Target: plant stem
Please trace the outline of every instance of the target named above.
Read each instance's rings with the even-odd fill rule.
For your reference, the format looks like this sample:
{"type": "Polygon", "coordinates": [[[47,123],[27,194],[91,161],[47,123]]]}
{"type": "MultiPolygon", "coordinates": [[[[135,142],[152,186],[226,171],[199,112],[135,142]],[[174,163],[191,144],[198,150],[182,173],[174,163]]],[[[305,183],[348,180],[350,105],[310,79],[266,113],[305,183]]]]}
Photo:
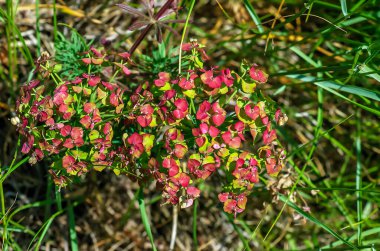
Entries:
{"type": "Polygon", "coordinates": [[[169,249],[170,251],[174,250],[176,237],[177,233],[178,221],[178,205],[173,205],[173,220],[172,231],[170,245],[169,249]]]}
{"type": "MultiPolygon", "coordinates": [[[[137,48],[143,40],[153,26],[153,23],[148,24],[146,27],[142,32],[135,42],[132,46],[129,52],[131,56],[133,53],[137,48]]],[[[155,18],[153,19],[157,21],[165,12],[170,6],[173,2],[175,0],[168,0],[165,4],[158,12],[154,17],[155,18]]]]}

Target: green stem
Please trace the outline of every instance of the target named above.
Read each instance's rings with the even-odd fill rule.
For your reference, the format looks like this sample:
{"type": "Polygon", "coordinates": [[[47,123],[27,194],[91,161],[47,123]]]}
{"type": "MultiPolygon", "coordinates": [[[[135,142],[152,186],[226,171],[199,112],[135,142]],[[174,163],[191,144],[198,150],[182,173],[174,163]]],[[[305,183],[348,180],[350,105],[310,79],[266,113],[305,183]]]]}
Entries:
{"type": "Polygon", "coordinates": [[[358,191],[356,192],[357,200],[357,221],[359,222],[357,230],[358,238],[358,245],[361,246],[362,244],[362,215],[363,211],[362,200],[362,175],[361,154],[361,114],[359,110],[357,112],[357,118],[356,122],[357,130],[356,140],[355,143],[357,156],[356,167],[356,188],[358,191]]]}
{"type": "MultiPolygon", "coordinates": [[[[0,182],[0,191],[1,209],[1,216],[0,218],[3,224],[3,231],[2,229],[3,235],[2,242],[3,244],[4,246],[5,244],[7,240],[7,220],[5,206],[5,201],[3,187],[3,182],[0,182]]],[[[3,247],[5,251],[5,248],[3,245],[3,247]]]]}
{"type": "Polygon", "coordinates": [[[182,55],[182,47],[186,32],[189,21],[193,8],[195,4],[195,0],[192,0],[188,15],[187,16],[183,32],[182,33],[181,41],[179,51],[179,68],[178,70],[180,75],[181,73],[182,55]]]}

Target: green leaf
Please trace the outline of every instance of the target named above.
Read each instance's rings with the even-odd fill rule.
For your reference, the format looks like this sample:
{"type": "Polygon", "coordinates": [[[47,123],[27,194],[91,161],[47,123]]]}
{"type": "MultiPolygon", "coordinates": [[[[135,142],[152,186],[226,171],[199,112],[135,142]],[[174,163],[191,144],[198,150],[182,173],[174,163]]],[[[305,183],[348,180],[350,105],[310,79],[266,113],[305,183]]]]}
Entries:
{"type": "Polygon", "coordinates": [[[140,210],[140,212],[144,227],[150,241],[152,245],[152,249],[155,251],[157,250],[156,245],[155,247],[153,236],[151,230],[148,216],[146,210],[145,205],[143,192],[141,187],[138,191],[138,202],[140,210]]]}
{"type": "Polygon", "coordinates": [[[347,16],[348,14],[347,9],[347,5],[346,0],[340,0],[341,5],[341,9],[344,16],[347,16]]]}
{"type": "Polygon", "coordinates": [[[242,87],[242,91],[249,94],[254,93],[256,88],[256,83],[248,83],[241,78],[240,77],[240,82],[242,87]]]}
{"type": "Polygon", "coordinates": [[[263,33],[264,31],[264,29],[261,23],[261,21],[257,14],[256,13],[252,5],[249,1],[250,0],[243,0],[245,7],[247,10],[251,18],[256,25],[258,29],[259,33],[263,33]]]}
{"type": "Polygon", "coordinates": [[[89,138],[91,143],[94,143],[95,140],[98,139],[100,134],[99,131],[95,130],[92,130],[89,134],[89,138]]]}

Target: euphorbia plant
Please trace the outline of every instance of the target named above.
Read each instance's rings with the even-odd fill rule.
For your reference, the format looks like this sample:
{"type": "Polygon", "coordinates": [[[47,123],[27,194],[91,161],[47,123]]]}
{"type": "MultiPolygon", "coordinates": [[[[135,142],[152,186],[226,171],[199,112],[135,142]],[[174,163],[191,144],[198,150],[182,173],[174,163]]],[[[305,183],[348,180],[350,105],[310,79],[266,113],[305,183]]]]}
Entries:
{"type": "Polygon", "coordinates": [[[274,103],[263,95],[258,87],[266,85],[268,77],[257,65],[242,62],[239,72],[227,68],[223,69],[205,65],[209,58],[200,44],[192,42],[183,45],[182,69],[175,75],[171,68],[152,77],[146,71],[143,78],[134,73],[136,66],[128,53],[115,53],[93,48],[83,53],[82,64],[85,71],[71,80],[60,77],[59,66],[65,62],[56,62],[47,56],[39,60],[39,77],[23,87],[17,105],[20,122],[18,129],[24,138],[23,153],[31,155],[31,164],[48,157],[51,163],[51,172],[57,185],[64,186],[74,179],[93,169],[99,171],[110,168],[117,174],[123,173],[138,181],[155,181],[162,192],[164,202],[188,207],[200,196],[199,183],[209,179],[217,171],[224,191],[217,196],[224,205],[224,210],[235,215],[244,211],[248,196],[257,182],[267,174],[274,177],[284,166],[285,152],[278,141],[275,126],[284,124],[286,117],[274,103]],[[97,74],[91,74],[95,68],[97,74]]]}

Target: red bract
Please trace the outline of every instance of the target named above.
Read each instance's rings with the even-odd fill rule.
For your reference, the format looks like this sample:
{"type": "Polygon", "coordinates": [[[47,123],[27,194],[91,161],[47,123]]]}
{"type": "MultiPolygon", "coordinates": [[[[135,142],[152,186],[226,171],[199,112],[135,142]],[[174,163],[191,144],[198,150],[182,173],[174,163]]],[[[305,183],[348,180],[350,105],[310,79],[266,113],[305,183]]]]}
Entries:
{"type": "Polygon", "coordinates": [[[194,88],[195,86],[194,80],[198,77],[198,75],[193,73],[192,73],[189,78],[189,79],[184,78],[184,77],[180,79],[179,83],[178,84],[182,89],[186,90],[190,90],[194,88]]]}
{"type": "Polygon", "coordinates": [[[163,72],[158,73],[159,79],[154,80],[154,84],[158,87],[163,87],[166,83],[170,81],[170,77],[169,73],[163,72]]]}
{"type": "Polygon", "coordinates": [[[185,155],[188,149],[186,145],[182,144],[178,144],[180,143],[176,144],[175,143],[174,151],[173,151],[175,155],[178,159],[182,159],[185,155]]]}
{"type": "Polygon", "coordinates": [[[129,136],[127,141],[131,146],[131,154],[135,157],[137,158],[141,156],[141,155],[144,151],[143,141],[143,137],[139,134],[138,133],[134,133],[130,136],[129,136]]]}
{"type": "Polygon", "coordinates": [[[256,120],[260,115],[260,110],[258,106],[254,106],[253,104],[247,104],[244,108],[244,110],[248,117],[249,117],[253,120],[256,120]]]}
{"type": "Polygon", "coordinates": [[[222,133],[222,138],[226,144],[232,148],[237,149],[241,147],[241,141],[240,137],[233,137],[231,132],[229,131],[222,133]]]}
{"type": "Polygon", "coordinates": [[[274,130],[268,131],[268,129],[266,129],[263,134],[263,141],[265,145],[269,145],[271,143],[277,138],[276,131],[274,130]]]}
{"type": "Polygon", "coordinates": [[[214,78],[212,69],[202,74],[200,77],[203,83],[207,85],[208,87],[212,89],[219,88],[221,87],[222,80],[219,78],[218,77],[214,78]]]}
{"type": "Polygon", "coordinates": [[[219,77],[227,87],[231,87],[233,85],[234,81],[235,80],[231,74],[231,73],[230,69],[225,69],[221,71],[221,75],[219,77]]]}
{"type": "Polygon", "coordinates": [[[90,76],[88,79],[88,85],[93,87],[96,86],[100,83],[101,79],[99,76],[90,76]]]}
{"type": "Polygon", "coordinates": [[[198,110],[196,114],[196,118],[199,120],[203,121],[208,120],[209,116],[207,112],[210,110],[211,106],[211,104],[207,101],[203,101],[200,105],[198,110]]]}
{"type": "Polygon", "coordinates": [[[211,116],[213,123],[217,126],[218,126],[222,125],[225,120],[226,115],[226,111],[220,107],[219,103],[215,102],[212,106],[212,118],[211,116]]]}
{"type": "Polygon", "coordinates": [[[137,117],[137,122],[143,127],[147,127],[152,121],[152,115],[154,111],[153,107],[149,104],[145,104],[147,105],[142,106],[140,110],[141,114],[141,115],[137,117]]]}
{"type": "Polygon", "coordinates": [[[69,96],[68,91],[68,87],[65,85],[61,85],[61,86],[57,88],[54,92],[54,96],[53,99],[54,104],[59,105],[63,104],[64,102],[68,97],[69,96]]]}
{"type": "Polygon", "coordinates": [[[187,115],[188,111],[188,104],[186,100],[187,99],[177,99],[174,103],[174,104],[176,107],[176,108],[173,112],[173,116],[177,119],[182,119],[187,115]]]}
{"type": "Polygon", "coordinates": [[[260,83],[266,83],[268,78],[268,75],[262,71],[258,69],[257,70],[255,65],[251,67],[249,71],[250,77],[254,80],[259,82],[260,83]]]}
{"type": "Polygon", "coordinates": [[[79,122],[87,129],[94,129],[96,123],[98,123],[102,121],[99,110],[96,108],[95,107],[92,113],[92,116],[88,115],[83,116],[79,122]]]}
{"type": "Polygon", "coordinates": [[[116,91],[111,93],[110,98],[110,102],[113,106],[118,107],[116,106],[120,105],[118,104],[123,102],[122,99],[122,90],[121,88],[117,88],[116,91]]]}
{"type": "Polygon", "coordinates": [[[89,114],[93,113],[94,109],[95,111],[96,105],[97,104],[90,102],[88,103],[86,103],[84,104],[84,108],[83,108],[86,113],[89,114]]]}
{"type": "Polygon", "coordinates": [[[24,142],[24,143],[21,150],[22,153],[26,154],[30,151],[33,146],[34,142],[34,136],[30,135],[29,135],[26,142],[24,142]]]}
{"type": "Polygon", "coordinates": [[[168,169],[168,173],[170,177],[175,176],[179,171],[179,167],[175,160],[172,158],[170,157],[163,160],[162,165],[164,168],[168,169]]]}
{"type": "Polygon", "coordinates": [[[240,213],[244,211],[246,205],[247,199],[247,198],[244,194],[236,195],[232,194],[234,193],[223,193],[218,195],[218,197],[220,201],[224,203],[224,211],[235,215],[236,218],[237,213],[240,213]]]}
{"type": "MultiPolygon", "coordinates": [[[[212,126],[207,126],[209,125],[205,123],[201,123],[200,126],[200,131],[202,134],[206,134],[207,133],[213,138],[217,137],[219,135],[220,131],[220,130],[215,127],[211,125],[212,126]]],[[[196,131],[194,132],[197,134],[193,136],[197,136],[200,134],[196,131]]]]}
{"type": "Polygon", "coordinates": [[[70,149],[74,147],[74,146],[79,147],[83,145],[84,144],[83,135],[83,129],[78,127],[73,127],[71,130],[70,134],[70,138],[66,139],[63,145],[65,147],[70,149]]]}

